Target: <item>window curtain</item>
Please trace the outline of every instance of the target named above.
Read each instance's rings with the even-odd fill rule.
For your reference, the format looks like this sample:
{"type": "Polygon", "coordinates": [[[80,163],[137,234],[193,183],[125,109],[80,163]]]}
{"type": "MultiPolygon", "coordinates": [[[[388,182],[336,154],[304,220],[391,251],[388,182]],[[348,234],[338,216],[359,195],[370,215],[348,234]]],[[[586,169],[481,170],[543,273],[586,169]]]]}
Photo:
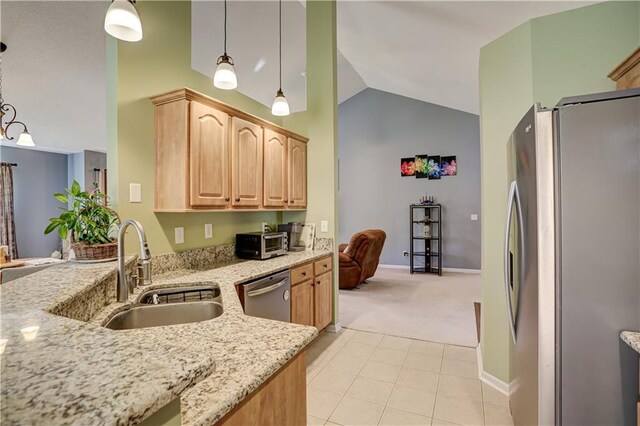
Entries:
{"type": "Polygon", "coordinates": [[[19,258],[16,240],[14,213],[13,180],[13,173],[11,163],[0,163],[0,245],[8,246],[11,259],[15,259],[19,258]]]}

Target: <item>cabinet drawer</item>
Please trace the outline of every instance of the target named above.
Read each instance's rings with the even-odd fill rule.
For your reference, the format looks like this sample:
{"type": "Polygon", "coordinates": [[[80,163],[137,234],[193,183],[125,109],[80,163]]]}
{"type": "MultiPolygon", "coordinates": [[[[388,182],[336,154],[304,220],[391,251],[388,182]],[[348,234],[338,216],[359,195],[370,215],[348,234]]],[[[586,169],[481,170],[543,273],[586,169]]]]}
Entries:
{"type": "Polygon", "coordinates": [[[319,260],[315,261],[314,266],[314,272],[316,276],[317,276],[332,269],[332,259],[330,255],[326,257],[319,260]]]}
{"type": "Polygon", "coordinates": [[[309,263],[304,265],[291,269],[290,273],[291,281],[291,285],[294,285],[303,281],[313,278],[313,263],[309,263]]]}

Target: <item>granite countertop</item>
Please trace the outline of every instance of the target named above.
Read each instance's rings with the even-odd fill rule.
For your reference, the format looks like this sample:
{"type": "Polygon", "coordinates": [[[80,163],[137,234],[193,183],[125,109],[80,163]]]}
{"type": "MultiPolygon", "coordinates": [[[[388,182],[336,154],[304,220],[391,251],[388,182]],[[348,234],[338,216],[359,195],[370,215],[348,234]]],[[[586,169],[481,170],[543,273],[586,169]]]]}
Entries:
{"type": "Polygon", "coordinates": [[[236,284],[276,272],[330,254],[329,249],[290,254],[265,261],[246,261],[215,269],[174,271],[153,278],[155,283],[143,289],[179,284],[218,283],[222,293],[224,314],[216,319],[196,323],[123,331],[108,330],[100,326],[117,310],[134,301],[141,289],[123,304],[112,303],[105,307],[93,299],[110,296],[96,293],[99,283],[116,273],[115,263],[94,265],[63,264],[17,280],[0,287],[1,326],[0,337],[8,340],[2,354],[2,424],[34,424],[46,417],[53,424],[127,424],[139,422],[175,398],[181,396],[182,424],[208,425],[216,422],[316,337],[316,328],[245,316],[235,291],[236,284]],[[69,311],[76,317],[91,316],[89,323],[51,314],[69,311]],[[34,340],[25,340],[24,330],[35,325],[38,329],[34,340]],[[71,306],[69,301],[78,299],[84,302],[80,307],[71,306]]]}
{"type": "Polygon", "coordinates": [[[636,351],[640,353],[640,332],[622,331],[620,335],[620,338],[632,348],[636,351]]]}

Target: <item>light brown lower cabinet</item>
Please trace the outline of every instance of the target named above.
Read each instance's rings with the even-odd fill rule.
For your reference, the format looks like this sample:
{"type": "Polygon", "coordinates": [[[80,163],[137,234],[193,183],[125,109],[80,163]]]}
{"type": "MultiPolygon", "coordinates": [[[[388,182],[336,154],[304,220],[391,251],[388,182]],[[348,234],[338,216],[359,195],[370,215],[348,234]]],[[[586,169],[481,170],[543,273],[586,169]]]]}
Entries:
{"type": "Polygon", "coordinates": [[[236,407],[219,421],[215,426],[280,426],[284,425],[305,426],[307,421],[306,392],[306,368],[305,353],[301,352],[286,364],[262,385],[248,396],[236,407]]]}
{"type": "Polygon", "coordinates": [[[315,262],[311,262],[291,269],[291,322],[299,324],[315,326],[321,331],[331,323],[332,317],[333,286],[332,263],[332,256],[327,256],[315,262]]]}

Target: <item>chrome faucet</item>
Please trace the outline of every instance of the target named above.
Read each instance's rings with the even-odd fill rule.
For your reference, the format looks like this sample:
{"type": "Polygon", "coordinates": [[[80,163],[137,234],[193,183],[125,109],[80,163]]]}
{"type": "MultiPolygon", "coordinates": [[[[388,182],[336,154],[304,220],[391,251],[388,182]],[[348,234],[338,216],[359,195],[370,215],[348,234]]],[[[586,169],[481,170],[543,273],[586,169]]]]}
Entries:
{"type": "Polygon", "coordinates": [[[150,253],[146,239],[146,236],[141,224],[138,221],[130,219],[121,223],[118,234],[118,278],[116,291],[118,302],[124,302],[128,300],[129,294],[133,292],[136,287],[140,285],[148,285],[152,283],[151,260],[150,253]],[[140,255],[137,262],[137,274],[127,274],[125,268],[125,247],[124,238],[126,230],[129,225],[133,226],[137,232],[140,244],[140,255]]]}

